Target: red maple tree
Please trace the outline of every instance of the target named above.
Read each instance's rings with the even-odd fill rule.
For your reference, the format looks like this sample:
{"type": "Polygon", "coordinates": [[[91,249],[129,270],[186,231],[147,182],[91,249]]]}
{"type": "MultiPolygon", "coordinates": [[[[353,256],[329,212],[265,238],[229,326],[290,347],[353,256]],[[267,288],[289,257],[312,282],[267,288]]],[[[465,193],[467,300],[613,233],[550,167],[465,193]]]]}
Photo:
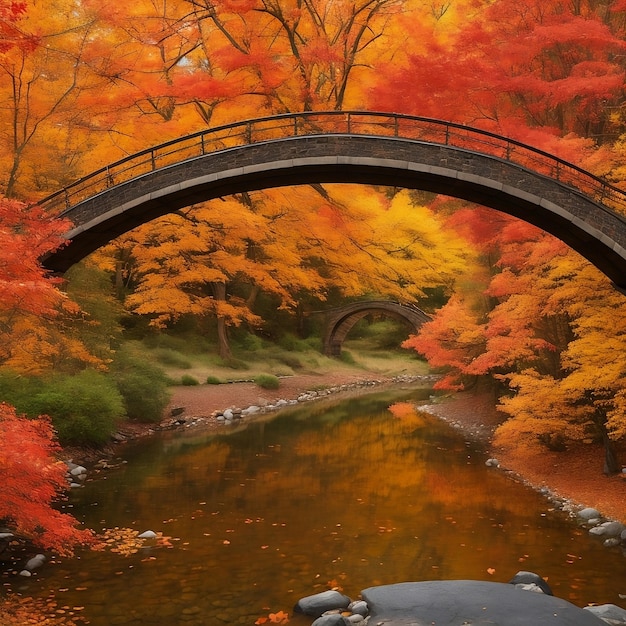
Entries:
{"type": "Polygon", "coordinates": [[[54,457],[59,448],[49,418],[42,416],[35,420],[18,416],[14,408],[3,402],[0,406],[0,473],[2,480],[0,491],[0,521],[14,532],[16,536],[29,540],[41,547],[52,550],[63,555],[70,555],[77,544],[87,544],[92,542],[93,536],[90,531],[77,528],[76,519],[54,508],[53,504],[60,499],[68,488],[66,477],[67,465],[54,457]]]}
{"type": "MultiPolygon", "coordinates": [[[[43,416],[35,420],[18,416],[14,408],[6,403],[0,404],[0,523],[15,533],[39,546],[63,554],[70,554],[75,545],[90,542],[91,533],[77,528],[74,518],[55,509],[53,505],[67,490],[66,465],[55,458],[58,447],[49,418],[43,416]]],[[[32,324],[39,317],[54,317],[65,298],[56,288],[57,279],[47,275],[40,262],[41,257],[60,246],[67,224],[61,220],[53,220],[37,208],[30,208],[19,202],[0,198],[0,288],[2,295],[0,302],[0,334],[4,348],[11,340],[11,331],[18,318],[26,316],[32,324]]]]}

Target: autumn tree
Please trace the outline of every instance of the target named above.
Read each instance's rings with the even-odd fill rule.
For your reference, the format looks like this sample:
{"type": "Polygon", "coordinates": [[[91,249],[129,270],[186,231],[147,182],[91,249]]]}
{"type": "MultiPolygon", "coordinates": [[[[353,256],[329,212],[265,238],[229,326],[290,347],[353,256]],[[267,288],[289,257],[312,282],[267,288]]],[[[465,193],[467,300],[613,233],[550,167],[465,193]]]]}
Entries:
{"type": "MultiPolygon", "coordinates": [[[[47,337],[67,298],[57,289],[58,280],[47,276],[41,267],[39,259],[59,246],[67,224],[60,220],[51,220],[40,209],[2,198],[0,202],[0,285],[3,296],[0,302],[0,365],[23,366],[22,371],[30,371],[50,359],[49,349],[58,354],[59,344],[51,345],[41,338],[47,337]]],[[[90,533],[76,529],[76,521],[70,516],[56,511],[51,505],[66,490],[65,466],[54,459],[57,448],[49,419],[29,420],[18,416],[11,406],[0,403],[0,467],[3,479],[0,488],[0,519],[18,535],[46,548],[68,555],[76,544],[89,543],[90,533]]]]}
{"type": "Polygon", "coordinates": [[[496,443],[503,446],[544,445],[552,449],[563,449],[570,443],[585,439],[601,441],[605,447],[605,472],[610,473],[619,469],[612,442],[624,436],[623,406],[623,364],[619,356],[623,353],[623,295],[616,291],[605,277],[580,256],[555,238],[521,221],[505,218],[493,220],[501,226],[496,230],[482,227],[480,218],[473,230],[466,213],[462,212],[465,234],[482,237],[495,261],[490,278],[468,290],[463,290],[464,280],[457,281],[457,292],[416,337],[412,337],[403,344],[424,354],[432,365],[445,368],[447,373],[437,384],[444,388],[462,388],[478,377],[489,377],[504,384],[500,392],[500,408],[510,418],[497,430],[496,443]]]}
{"type": "Polygon", "coordinates": [[[378,83],[370,96],[381,108],[452,120],[481,127],[523,140],[577,162],[576,141],[570,149],[566,140],[557,141],[555,137],[564,137],[569,133],[603,142],[615,138],[620,129],[613,124],[613,110],[621,104],[624,72],[621,62],[624,46],[621,29],[602,20],[609,13],[591,3],[582,2],[578,11],[572,4],[556,0],[546,2],[538,0],[506,0],[495,3],[473,3],[462,19],[450,11],[428,33],[421,33],[407,64],[393,64],[378,74],[378,83]]]}
{"type": "Polygon", "coordinates": [[[142,117],[176,122],[179,129],[253,116],[263,113],[325,109],[340,109],[346,106],[362,106],[364,77],[374,72],[374,63],[382,57],[389,58],[402,45],[389,26],[404,9],[399,0],[370,0],[337,3],[320,0],[293,5],[282,1],[210,2],[203,0],[140,0],[132,5],[119,5],[105,9],[98,3],[88,0],[83,5],[103,23],[100,33],[101,45],[111,47],[110,62],[102,69],[112,80],[111,98],[116,98],[126,113],[122,126],[131,120],[143,125],[142,117]]]}
{"type": "Polygon", "coordinates": [[[546,305],[570,321],[572,339],[561,354],[558,373],[542,372],[536,369],[524,369],[507,377],[515,395],[502,401],[502,409],[513,418],[500,429],[498,436],[501,443],[510,443],[511,437],[539,438],[545,442],[591,439],[601,440],[605,449],[604,473],[613,473],[621,469],[612,442],[622,438],[626,432],[623,408],[625,389],[623,380],[624,364],[623,354],[626,318],[623,313],[624,297],[594,268],[570,252],[568,262],[552,269],[560,274],[560,284],[555,281],[552,296],[545,299],[546,305]]]}
{"type": "MultiPolygon", "coordinates": [[[[619,343],[621,334],[615,300],[622,297],[601,285],[593,295],[585,286],[590,266],[563,244],[526,224],[474,210],[473,217],[459,207],[449,222],[475,246],[484,268],[482,275],[468,274],[466,279],[457,281],[457,292],[409,344],[428,355],[431,363],[449,368],[440,385],[456,387],[486,376],[503,382],[509,390],[501,406],[511,418],[501,430],[500,439],[518,443],[523,439],[552,446],[583,436],[608,440],[623,435],[618,405],[622,396],[620,378],[614,368],[599,365],[608,356],[592,345],[619,343]],[[591,326],[598,329],[592,340],[584,340],[591,326]],[[604,326],[604,341],[599,339],[599,326],[604,326]],[[607,375],[597,375],[593,384],[595,367],[607,375]]],[[[614,156],[612,143],[622,130],[619,112],[623,103],[623,9],[621,3],[508,1],[493,3],[451,3],[439,13],[433,9],[430,21],[424,23],[406,61],[394,64],[380,73],[370,97],[385,109],[443,118],[477,126],[519,139],[620,182],[622,178],[621,154],[614,156]]],[[[608,443],[607,467],[615,468],[608,443]]]]}
{"type": "Polygon", "coordinates": [[[13,3],[23,9],[5,39],[6,44],[0,50],[0,140],[3,149],[2,166],[7,175],[2,184],[5,196],[25,199],[43,195],[74,179],[85,171],[81,157],[89,146],[88,133],[95,131],[92,121],[92,112],[84,107],[81,98],[89,92],[100,92],[106,82],[99,77],[92,67],[95,22],[81,10],[81,5],[60,0],[43,4],[36,2],[13,3]]]}
{"type": "MultiPolygon", "coordinates": [[[[243,323],[258,327],[263,321],[253,313],[255,293],[259,290],[277,296],[280,308],[293,309],[304,292],[323,301],[333,288],[346,296],[361,296],[369,293],[400,300],[414,300],[424,295],[423,288],[444,285],[450,289],[465,260],[465,253],[459,239],[441,232],[433,215],[425,208],[413,203],[407,191],[390,198],[355,185],[336,185],[328,192],[304,186],[287,190],[270,190],[247,204],[236,198],[213,202],[198,208],[177,213],[145,226],[132,234],[137,286],[126,302],[138,313],[152,316],[155,324],[167,323],[186,313],[199,315],[216,314],[228,325],[243,323]],[[228,285],[247,285],[246,296],[227,297],[228,285]]],[[[223,328],[220,343],[222,355],[229,356],[223,328]]]]}
{"type": "Polygon", "coordinates": [[[338,3],[320,0],[292,5],[280,1],[262,0],[242,5],[228,1],[215,3],[204,0],[187,0],[206,37],[220,35],[223,43],[219,52],[228,63],[248,67],[249,72],[258,77],[258,95],[266,97],[271,110],[291,111],[295,110],[340,109],[344,107],[352,85],[356,87],[366,72],[371,72],[371,63],[377,54],[388,55],[393,42],[387,29],[390,19],[401,10],[401,3],[396,0],[369,0],[338,3]]]}
{"type": "Polygon", "coordinates": [[[81,317],[80,309],[59,289],[61,279],[49,276],[40,265],[40,259],[63,243],[63,234],[68,228],[67,222],[47,216],[40,208],[33,206],[29,207],[17,201],[0,198],[0,283],[3,295],[0,305],[0,365],[13,368],[23,373],[37,373],[56,367],[62,369],[83,367],[87,364],[99,363],[87,350],[76,333],[71,321],[81,317]]]}
{"type": "Polygon", "coordinates": [[[66,476],[67,466],[54,457],[58,449],[50,421],[47,417],[31,420],[18,416],[12,406],[0,402],[0,468],[3,479],[0,488],[0,523],[12,530],[12,540],[27,540],[42,548],[52,550],[62,555],[71,555],[75,546],[93,543],[93,536],[90,531],[78,529],[74,518],[55,509],[53,505],[64,495],[68,487],[66,476]]]}

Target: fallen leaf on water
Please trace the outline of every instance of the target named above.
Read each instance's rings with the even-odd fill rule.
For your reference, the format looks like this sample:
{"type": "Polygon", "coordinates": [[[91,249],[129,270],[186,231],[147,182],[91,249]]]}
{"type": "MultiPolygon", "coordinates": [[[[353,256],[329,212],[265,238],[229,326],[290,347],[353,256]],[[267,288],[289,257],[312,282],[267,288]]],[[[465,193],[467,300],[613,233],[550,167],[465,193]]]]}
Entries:
{"type": "Polygon", "coordinates": [[[271,623],[284,624],[288,623],[289,619],[289,615],[282,610],[277,613],[269,613],[269,619],[271,623]]]}

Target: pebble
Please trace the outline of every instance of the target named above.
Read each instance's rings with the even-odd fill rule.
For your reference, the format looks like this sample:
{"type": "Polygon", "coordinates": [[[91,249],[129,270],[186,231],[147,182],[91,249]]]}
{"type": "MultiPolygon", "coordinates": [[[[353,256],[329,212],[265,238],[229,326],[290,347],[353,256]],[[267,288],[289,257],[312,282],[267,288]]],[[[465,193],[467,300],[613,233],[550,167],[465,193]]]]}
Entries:
{"type": "Polygon", "coordinates": [[[152,539],[157,537],[157,535],[154,531],[150,530],[147,530],[138,535],[138,538],[143,539],[152,539]]]}

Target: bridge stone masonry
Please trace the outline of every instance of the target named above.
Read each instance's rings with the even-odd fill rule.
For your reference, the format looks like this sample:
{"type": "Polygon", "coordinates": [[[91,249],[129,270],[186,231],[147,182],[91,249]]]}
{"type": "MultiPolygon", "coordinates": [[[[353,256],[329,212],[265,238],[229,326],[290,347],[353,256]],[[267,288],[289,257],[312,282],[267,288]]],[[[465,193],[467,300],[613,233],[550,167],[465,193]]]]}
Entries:
{"type": "Polygon", "coordinates": [[[626,193],[580,168],[546,153],[498,135],[439,120],[383,113],[334,111],[280,115],[233,124],[190,135],[134,155],[91,174],[38,203],[74,224],[67,234],[69,244],[44,259],[44,266],[60,274],[90,253],[133,228],[177,209],[235,193],[292,185],[318,183],[358,183],[418,189],[460,198],[507,213],[537,226],[561,239],[606,274],[620,290],[626,289],[626,217],[626,193]]]}
{"type": "Polygon", "coordinates": [[[336,357],[340,355],[343,342],[350,331],[358,321],[370,314],[379,314],[396,319],[404,323],[416,334],[423,324],[431,319],[429,315],[414,305],[390,301],[377,301],[358,301],[326,311],[325,330],[323,340],[324,355],[336,357]]]}

